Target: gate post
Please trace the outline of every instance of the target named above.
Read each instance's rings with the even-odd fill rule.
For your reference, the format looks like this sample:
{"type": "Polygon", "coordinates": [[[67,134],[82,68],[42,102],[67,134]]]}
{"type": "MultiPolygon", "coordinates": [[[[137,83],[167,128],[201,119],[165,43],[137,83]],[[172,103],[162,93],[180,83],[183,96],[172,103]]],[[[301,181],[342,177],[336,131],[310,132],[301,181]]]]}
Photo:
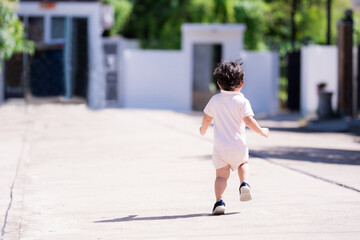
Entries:
{"type": "Polygon", "coordinates": [[[338,99],[338,103],[339,113],[342,115],[351,116],[353,111],[352,107],[353,99],[353,93],[352,95],[353,87],[353,82],[352,65],[353,57],[352,59],[353,37],[353,28],[352,11],[348,9],[345,13],[345,18],[339,21],[338,26],[338,71],[339,76],[338,83],[338,92],[339,90],[338,99]]]}

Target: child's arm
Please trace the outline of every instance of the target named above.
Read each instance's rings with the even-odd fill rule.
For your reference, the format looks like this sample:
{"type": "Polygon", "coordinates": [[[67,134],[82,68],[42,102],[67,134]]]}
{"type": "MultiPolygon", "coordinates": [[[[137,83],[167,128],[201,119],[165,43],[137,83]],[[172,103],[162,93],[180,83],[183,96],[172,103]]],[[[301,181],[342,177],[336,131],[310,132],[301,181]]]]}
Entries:
{"type": "Polygon", "coordinates": [[[243,119],[245,123],[250,129],[259,134],[267,138],[269,135],[269,129],[267,128],[261,128],[259,124],[257,122],[253,117],[254,116],[250,116],[243,118],[243,119]]]}
{"type": "Polygon", "coordinates": [[[202,121],[202,124],[200,128],[200,133],[202,136],[205,135],[208,128],[213,118],[206,114],[205,113],[202,121]]]}

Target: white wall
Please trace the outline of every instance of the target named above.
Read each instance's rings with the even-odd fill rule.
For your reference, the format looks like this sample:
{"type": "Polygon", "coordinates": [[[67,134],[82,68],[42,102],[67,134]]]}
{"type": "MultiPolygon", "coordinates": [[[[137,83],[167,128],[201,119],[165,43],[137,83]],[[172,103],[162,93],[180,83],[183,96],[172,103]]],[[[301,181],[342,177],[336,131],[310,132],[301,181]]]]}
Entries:
{"type": "Polygon", "coordinates": [[[233,60],[242,57],[244,61],[244,66],[246,73],[246,84],[243,91],[247,98],[251,101],[253,109],[256,113],[274,113],[278,112],[278,89],[279,67],[279,55],[275,52],[261,52],[243,51],[243,33],[246,27],[240,24],[230,25],[217,24],[211,25],[185,24],[182,29],[183,30],[182,51],[150,50],[125,50],[122,62],[121,92],[122,106],[130,108],[147,108],[168,109],[184,111],[188,111],[192,110],[193,77],[193,62],[194,44],[200,43],[223,44],[222,58],[229,60],[233,60]]]}
{"type": "MultiPolygon", "coordinates": [[[[122,90],[121,91],[122,106],[130,108],[145,108],[168,109],[183,111],[187,111],[191,110],[192,90],[188,88],[188,82],[192,80],[186,78],[185,67],[191,67],[184,64],[184,53],[180,51],[152,50],[124,50],[122,90]]],[[[246,79],[245,87],[242,91],[251,102],[254,113],[277,113],[279,104],[278,98],[279,58],[277,52],[261,52],[245,51],[240,55],[243,59],[246,79]]]]}
{"type": "Polygon", "coordinates": [[[210,44],[222,44],[222,58],[229,60],[232,59],[232,60],[236,59],[240,57],[240,51],[243,50],[243,45],[244,31],[246,30],[246,26],[243,24],[182,24],[182,46],[188,58],[192,59],[193,49],[193,45],[197,43],[210,44]]]}
{"type": "Polygon", "coordinates": [[[337,109],[338,77],[338,54],[336,46],[322,46],[312,45],[301,48],[301,72],[300,87],[300,110],[303,116],[304,115],[315,113],[318,106],[317,84],[322,82],[327,83],[327,91],[333,92],[332,103],[333,110],[337,109]]]}
{"type": "Polygon", "coordinates": [[[358,51],[357,47],[354,47],[353,50],[353,112],[355,113],[359,113],[360,106],[358,106],[357,100],[359,96],[358,95],[359,94],[357,91],[358,87],[358,83],[357,79],[358,75],[358,51]]]}
{"type": "Polygon", "coordinates": [[[125,50],[124,53],[125,60],[124,65],[124,73],[123,92],[124,107],[131,108],[169,109],[181,111],[187,111],[189,106],[191,106],[191,93],[184,82],[185,78],[184,70],[183,55],[183,51],[155,50],[125,50]]]}
{"type": "Polygon", "coordinates": [[[246,51],[241,52],[242,61],[244,62],[243,66],[245,71],[245,84],[242,91],[246,98],[248,98],[251,103],[254,113],[277,113],[279,108],[278,91],[279,67],[279,56],[277,52],[264,52],[246,51]]]}
{"type": "Polygon", "coordinates": [[[0,106],[4,101],[4,88],[5,84],[3,75],[4,73],[4,65],[1,59],[0,60],[0,106]]]}

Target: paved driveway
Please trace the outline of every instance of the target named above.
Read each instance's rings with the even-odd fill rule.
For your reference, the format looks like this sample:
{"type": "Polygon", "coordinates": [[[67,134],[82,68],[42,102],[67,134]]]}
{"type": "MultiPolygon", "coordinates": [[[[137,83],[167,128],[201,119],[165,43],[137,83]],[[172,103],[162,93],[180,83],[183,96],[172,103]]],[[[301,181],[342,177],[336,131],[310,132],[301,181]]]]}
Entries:
{"type": "MultiPolygon", "coordinates": [[[[88,110],[84,105],[47,105],[31,106],[6,104],[0,108],[0,140],[1,152],[0,198],[1,236],[5,239],[238,239],[359,239],[360,205],[360,193],[325,180],[320,177],[345,183],[357,189],[359,180],[357,152],[359,144],[354,137],[344,134],[310,134],[282,131],[273,131],[271,137],[266,140],[249,132],[249,145],[254,153],[269,158],[265,159],[253,157],[251,161],[251,182],[254,198],[252,202],[240,203],[237,189],[239,184],[236,174],[232,174],[226,194],[227,214],[223,216],[209,216],[214,200],[213,186],[214,172],[211,162],[212,139],[211,130],[207,136],[199,137],[198,130],[202,114],[186,114],[169,111],[118,109],[99,111],[88,110]],[[314,161],[318,156],[322,159],[327,150],[339,149],[355,159],[345,163],[334,163],[329,160],[314,161]],[[334,166],[340,167],[338,176],[331,175],[334,166]],[[289,167],[316,174],[319,178],[294,170],[289,167]],[[303,152],[308,153],[312,160],[302,160],[303,152]]],[[[269,120],[266,124],[287,124],[283,121],[279,122],[269,120]]]]}

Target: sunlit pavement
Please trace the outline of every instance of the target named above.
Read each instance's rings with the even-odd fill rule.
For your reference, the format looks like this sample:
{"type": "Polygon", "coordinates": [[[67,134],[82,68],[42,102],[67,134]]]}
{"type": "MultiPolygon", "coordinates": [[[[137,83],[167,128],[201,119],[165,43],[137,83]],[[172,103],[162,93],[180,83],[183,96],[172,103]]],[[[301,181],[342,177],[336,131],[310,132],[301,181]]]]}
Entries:
{"type": "Polygon", "coordinates": [[[92,111],[81,105],[66,105],[56,104],[27,106],[13,103],[0,106],[0,198],[1,236],[5,239],[237,239],[241,238],[254,239],[359,239],[360,205],[360,142],[358,137],[345,133],[321,133],[298,130],[297,118],[264,118],[260,123],[271,128],[271,135],[267,140],[248,130],[248,142],[251,152],[251,181],[253,201],[244,203],[239,201],[238,189],[239,183],[235,172],[231,175],[225,196],[226,216],[211,216],[210,213],[215,200],[213,190],[214,170],[211,162],[212,142],[212,128],[204,138],[197,133],[202,118],[200,113],[184,113],[156,110],[116,109],[92,111]]]}

